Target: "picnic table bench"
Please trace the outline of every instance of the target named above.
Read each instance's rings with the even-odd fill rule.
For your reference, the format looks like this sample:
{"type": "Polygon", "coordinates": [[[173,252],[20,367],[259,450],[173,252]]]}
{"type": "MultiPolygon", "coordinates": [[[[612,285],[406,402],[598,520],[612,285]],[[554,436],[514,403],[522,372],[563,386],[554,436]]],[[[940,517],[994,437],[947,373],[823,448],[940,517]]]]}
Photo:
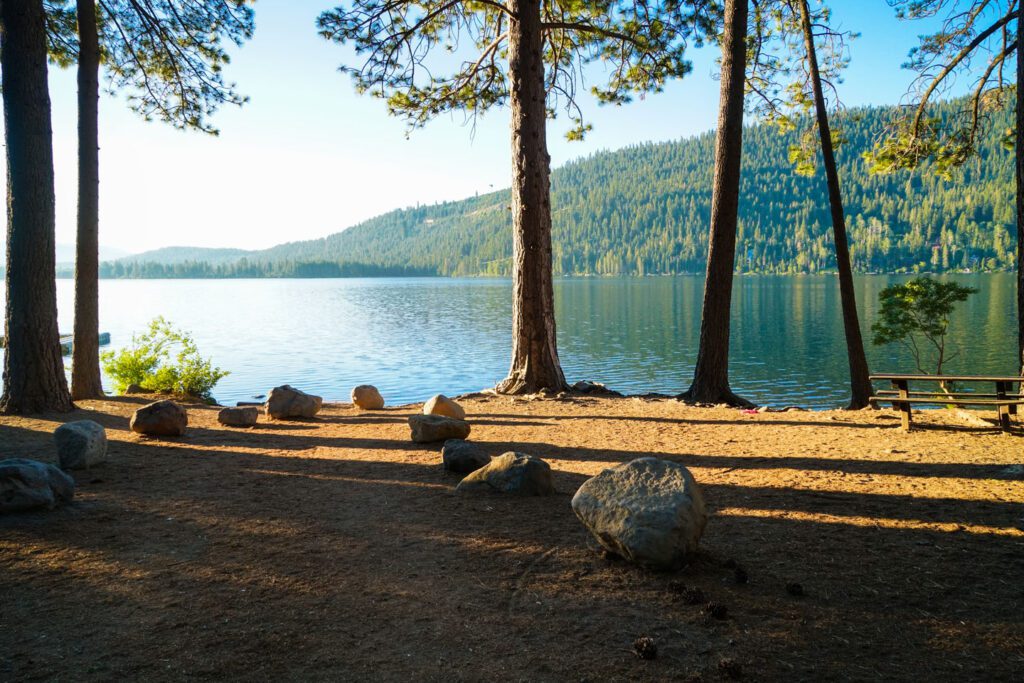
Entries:
{"type": "Polygon", "coordinates": [[[1010,415],[1017,415],[1017,406],[1024,405],[1024,394],[1012,391],[1015,384],[1021,384],[1024,378],[1019,376],[966,376],[911,374],[880,374],[870,376],[871,381],[890,381],[892,389],[879,391],[870,400],[872,404],[889,403],[901,413],[902,425],[905,430],[909,430],[911,425],[911,404],[979,406],[992,406],[998,409],[1000,427],[1006,431],[1010,426],[1010,415]],[[911,382],[952,383],[989,383],[994,385],[994,393],[983,393],[967,391],[948,391],[943,388],[927,391],[910,389],[911,382]]]}

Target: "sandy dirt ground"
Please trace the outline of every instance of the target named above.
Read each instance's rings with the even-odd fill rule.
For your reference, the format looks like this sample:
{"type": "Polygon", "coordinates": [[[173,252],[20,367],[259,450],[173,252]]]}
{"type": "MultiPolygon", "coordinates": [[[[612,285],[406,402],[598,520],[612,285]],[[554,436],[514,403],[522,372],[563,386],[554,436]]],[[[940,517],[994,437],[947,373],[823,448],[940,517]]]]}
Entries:
{"type": "Polygon", "coordinates": [[[672,400],[591,398],[534,401],[486,396],[465,400],[474,439],[495,455],[512,449],[540,456],[552,464],[559,494],[545,499],[453,493],[458,478],[442,471],[438,447],[411,444],[406,418],[417,405],[370,413],[330,404],[315,420],[262,423],[241,431],[218,426],[214,407],[189,405],[190,431],[182,438],[150,440],[128,431],[130,412],[151,399],[128,397],[81,403],[75,414],[0,419],[0,457],[31,457],[54,463],[53,429],[64,421],[93,418],[108,429],[110,461],[78,474],[75,502],[53,511],[0,516],[0,680],[178,680],[182,679],[476,681],[759,680],[1022,680],[1024,668],[1024,437],[961,424],[948,410],[915,414],[916,431],[904,433],[892,411],[747,413],[732,409],[687,407],[672,400]],[[702,485],[711,511],[700,554],[681,572],[668,574],[640,570],[601,552],[569,508],[571,496],[587,476],[643,455],[685,463],[702,485]],[[658,657],[643,661],[632,650],[640,635],[655,639],[658,657]]]}

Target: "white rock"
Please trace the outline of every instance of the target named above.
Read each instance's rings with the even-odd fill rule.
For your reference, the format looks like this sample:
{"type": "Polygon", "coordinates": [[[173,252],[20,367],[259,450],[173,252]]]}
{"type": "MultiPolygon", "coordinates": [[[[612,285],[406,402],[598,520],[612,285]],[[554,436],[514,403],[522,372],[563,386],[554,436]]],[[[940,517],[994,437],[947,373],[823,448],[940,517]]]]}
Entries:
{"type": "Polygon", "coordinates": [[[351,392],[351,402],[360,409],[367,410],[380,410],[384,408],[385,404],[384,399],[376,387],[369,385],[360,385],[353,388],[351,392]]]}
{"type": "Polygon", "coordinates": [[[271,390],[266,400],[265,409],[267,415],[275,419],[296,418],[311,418],[319,412],[322,406],[322,398],[318,396],[307,394],[288,385],[284,385],[271,390]]]}
{"type": "Polygon", "coordinates": [[[465,410],[455,401],[441,394],[437,394],[426,402],[423,407],[423,414],[428,415],[438,415],[460,420],[464,420],[466,416],[465,410]]]}

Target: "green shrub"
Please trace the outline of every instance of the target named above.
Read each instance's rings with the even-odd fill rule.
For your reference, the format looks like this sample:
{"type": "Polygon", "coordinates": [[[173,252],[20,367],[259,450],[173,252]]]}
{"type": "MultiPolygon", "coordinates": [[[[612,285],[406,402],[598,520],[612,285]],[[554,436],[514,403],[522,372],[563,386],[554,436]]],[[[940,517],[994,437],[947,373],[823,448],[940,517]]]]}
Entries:
{"type": "Polygon", "coordinates": [[[189,333],[174,329],[170,323],[162,317],[157,317],[149,323],[148,331],[140,335],[133,335],[131,346],[117,351],[110,351],[102,354],[101,358],[105,372],[114,382],[115,391],[122,392],[130,385],[135,384],[147,390],[199,397],[209,399],[213,386],[229,373],[213,366],[211,360],[202,358],[194,341],[189,333]]]}

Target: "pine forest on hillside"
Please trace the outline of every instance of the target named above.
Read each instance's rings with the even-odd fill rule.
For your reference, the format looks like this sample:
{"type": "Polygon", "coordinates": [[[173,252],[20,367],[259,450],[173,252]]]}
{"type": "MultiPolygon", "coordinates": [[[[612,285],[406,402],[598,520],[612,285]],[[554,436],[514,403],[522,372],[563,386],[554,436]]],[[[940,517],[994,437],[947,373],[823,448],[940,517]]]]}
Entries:
{"type": "MultiPolygon", "coordinates": [[[[851,110],[839,124],[846,141],[838,151],[854,269],[860,272],[901,272],[1011,269],[1014,257],[1013,163],[1000,132],[1012,126],[1009,113],[999,113],[973,160],[945,180],[927,167],[916,173],[870,175],[861,154],[872,147],[893,107],[851,110]]],[[[552,173],[554,268],[558,275],[628,275],[701,273],[705,266],[712,167],[706,162],[713,152],[713,132],[695,138],[602,152],[568,164],[552,173]]],[[[323,277],[429,275],[454,276],[508,276],[511,245],[507,190],[458,201],[393,211],[323,239],[291,243],[256,252],[170,248],[102,264],[103,277],[323,277]]],[[[808,273],[831,271],[835,266],[822,169],[810,177],[797,175],[787,157],[795,136],[761,124],[746,132],[736,267],[739,272],[808,273]]],[[[941,104],[937,113],[948,113],[953,105],[941,104]]]]}

